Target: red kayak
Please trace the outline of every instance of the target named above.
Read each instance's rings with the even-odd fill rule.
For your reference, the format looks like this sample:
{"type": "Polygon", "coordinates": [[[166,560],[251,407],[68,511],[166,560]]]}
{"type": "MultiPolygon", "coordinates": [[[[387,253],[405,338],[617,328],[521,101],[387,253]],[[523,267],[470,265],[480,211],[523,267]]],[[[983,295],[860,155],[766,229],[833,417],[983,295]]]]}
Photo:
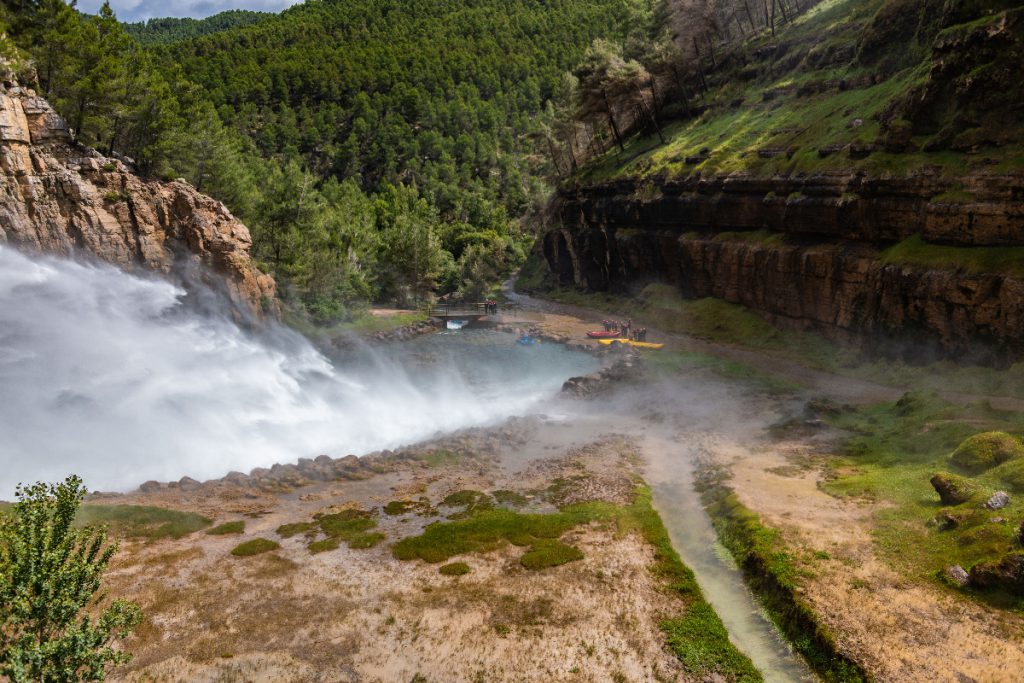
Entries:
{"type": "Polygon", "coordinates": [[[589,338],[598,339],[611,339],[620,337],[620,332],[616,331],[590,331],[586,333],[589,338]]]}

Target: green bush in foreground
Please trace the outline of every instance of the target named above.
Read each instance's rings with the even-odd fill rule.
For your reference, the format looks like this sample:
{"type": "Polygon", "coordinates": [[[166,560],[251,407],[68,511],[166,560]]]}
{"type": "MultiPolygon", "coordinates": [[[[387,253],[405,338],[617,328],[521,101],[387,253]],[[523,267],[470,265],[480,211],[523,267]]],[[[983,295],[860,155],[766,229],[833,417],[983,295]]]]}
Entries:
{"type": "Polygon", "coordinates": [[[963,469],[973,472],[981,472],[1024,455],[1024,446],[1019,438],[1004,432],[992,431],[973,435],[962,442],[952,454],[951,459],[954,464],[963,469]]]}
{"type": "Polygon", "coordinates": [[[138,605],[118,599],[97,615],[82,614],[94,600],[109,562],[117,549],[117,544],[106,544],[107,530],[96,526],[76,527],[73,523],[86,491],[78,477],[72,476],[59,485],[38,484],[16,489],[17,502],[0,517],[0,679],[18,683],[33,681],[92,681],[105,679],[107,666],[129,662],[130,655],[111,647],[114,641],[128,636],[142,619],[138,605]]]}
{"type": "Polygon", "coordinates": [[[461,562],[456,562],[443,565],[439,569],[439,573],[446,576],[461,576],[470,573],[471,570],[467,563],[461,562]]]}
{"type": "Polygon", "coordinates": [[[232,556],[245,557],[260,554],[280,548],[279,544],[268,539],[259,538],[244,542],[235,547],[231,552],[232,556]]]}
{"type": "Polygon", "coordinates": [[[223,535],[240,534],[244,532],[245,521],[241,520],[237,520],[225,523],[224,523],[206,531],[207,535],[223,535]]]}

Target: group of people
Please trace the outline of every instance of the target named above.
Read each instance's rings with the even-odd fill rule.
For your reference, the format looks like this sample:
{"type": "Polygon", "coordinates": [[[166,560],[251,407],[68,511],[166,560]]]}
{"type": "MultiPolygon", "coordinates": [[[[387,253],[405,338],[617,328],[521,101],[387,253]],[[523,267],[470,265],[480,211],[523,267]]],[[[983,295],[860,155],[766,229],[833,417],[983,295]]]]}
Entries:
{"type": "Polygon", "coordinates": [[[647,329],[644,327],[634,327],[631,318],[624,321],[616,321],[607,319],[602,321],[605,331],[610,332],[619,332],[620,337],[636,341],[646,341],[647,329]]]}
{"type": "Polygon", "coordinates": [[[498,306],[497,301],[493,300],[488,300],[484,302],[485,309],[485,313],[489,315],[493,314],[497,314],[498,310],[498,306]]]}

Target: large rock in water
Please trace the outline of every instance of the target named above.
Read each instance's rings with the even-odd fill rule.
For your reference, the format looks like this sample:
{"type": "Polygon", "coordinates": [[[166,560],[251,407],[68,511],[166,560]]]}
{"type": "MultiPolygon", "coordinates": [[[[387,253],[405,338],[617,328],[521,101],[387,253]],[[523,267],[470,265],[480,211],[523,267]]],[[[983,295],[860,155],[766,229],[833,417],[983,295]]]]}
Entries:
{"type": "Polygon", "coordinates": [[[126,164],[74,143],[67,125],[48,103],[30,90],[9,82],[0,86],[0,241],[28,250],[67,255],[82,251],[127,270],[146,269],[169,275],[182,272],[228,295],[241,315],[255,322],[278,314],[274,279],[255,268],[250,257],[251,238],[248,229],[220,202],[200,193],[184,181],[166,182],[140,179],[126,164]]]}

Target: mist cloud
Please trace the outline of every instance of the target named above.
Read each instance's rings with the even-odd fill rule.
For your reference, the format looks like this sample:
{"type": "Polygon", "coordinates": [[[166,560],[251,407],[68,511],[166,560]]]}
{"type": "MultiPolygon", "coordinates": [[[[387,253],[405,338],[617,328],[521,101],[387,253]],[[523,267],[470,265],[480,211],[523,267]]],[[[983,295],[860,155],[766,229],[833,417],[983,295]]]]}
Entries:
{"type": "Polygon", "coordinates": [[[398,446],[463,427],[491,423],[526,411],[556,393],[567,376],[588,371],[594,360],[551,344],[529,349],[484,339],[480,344],[435,336],[390,349],[386,355],[368,350],[343,368],[335,367],[299,335],[282,327],[257,338],[240,330],[228,315],[197,313],[184,303],[185,291],[162,279],[132,276],[110,266],[84,264],[47,257],[31,258],[0,244],[0,458],[0,500],[9,499],[17,482],[55,481],[79,473],[91,489],[128,489],[149,479],[176,480],[184,475],[202,479],[322,454],[338,457],[398,446]]]}

